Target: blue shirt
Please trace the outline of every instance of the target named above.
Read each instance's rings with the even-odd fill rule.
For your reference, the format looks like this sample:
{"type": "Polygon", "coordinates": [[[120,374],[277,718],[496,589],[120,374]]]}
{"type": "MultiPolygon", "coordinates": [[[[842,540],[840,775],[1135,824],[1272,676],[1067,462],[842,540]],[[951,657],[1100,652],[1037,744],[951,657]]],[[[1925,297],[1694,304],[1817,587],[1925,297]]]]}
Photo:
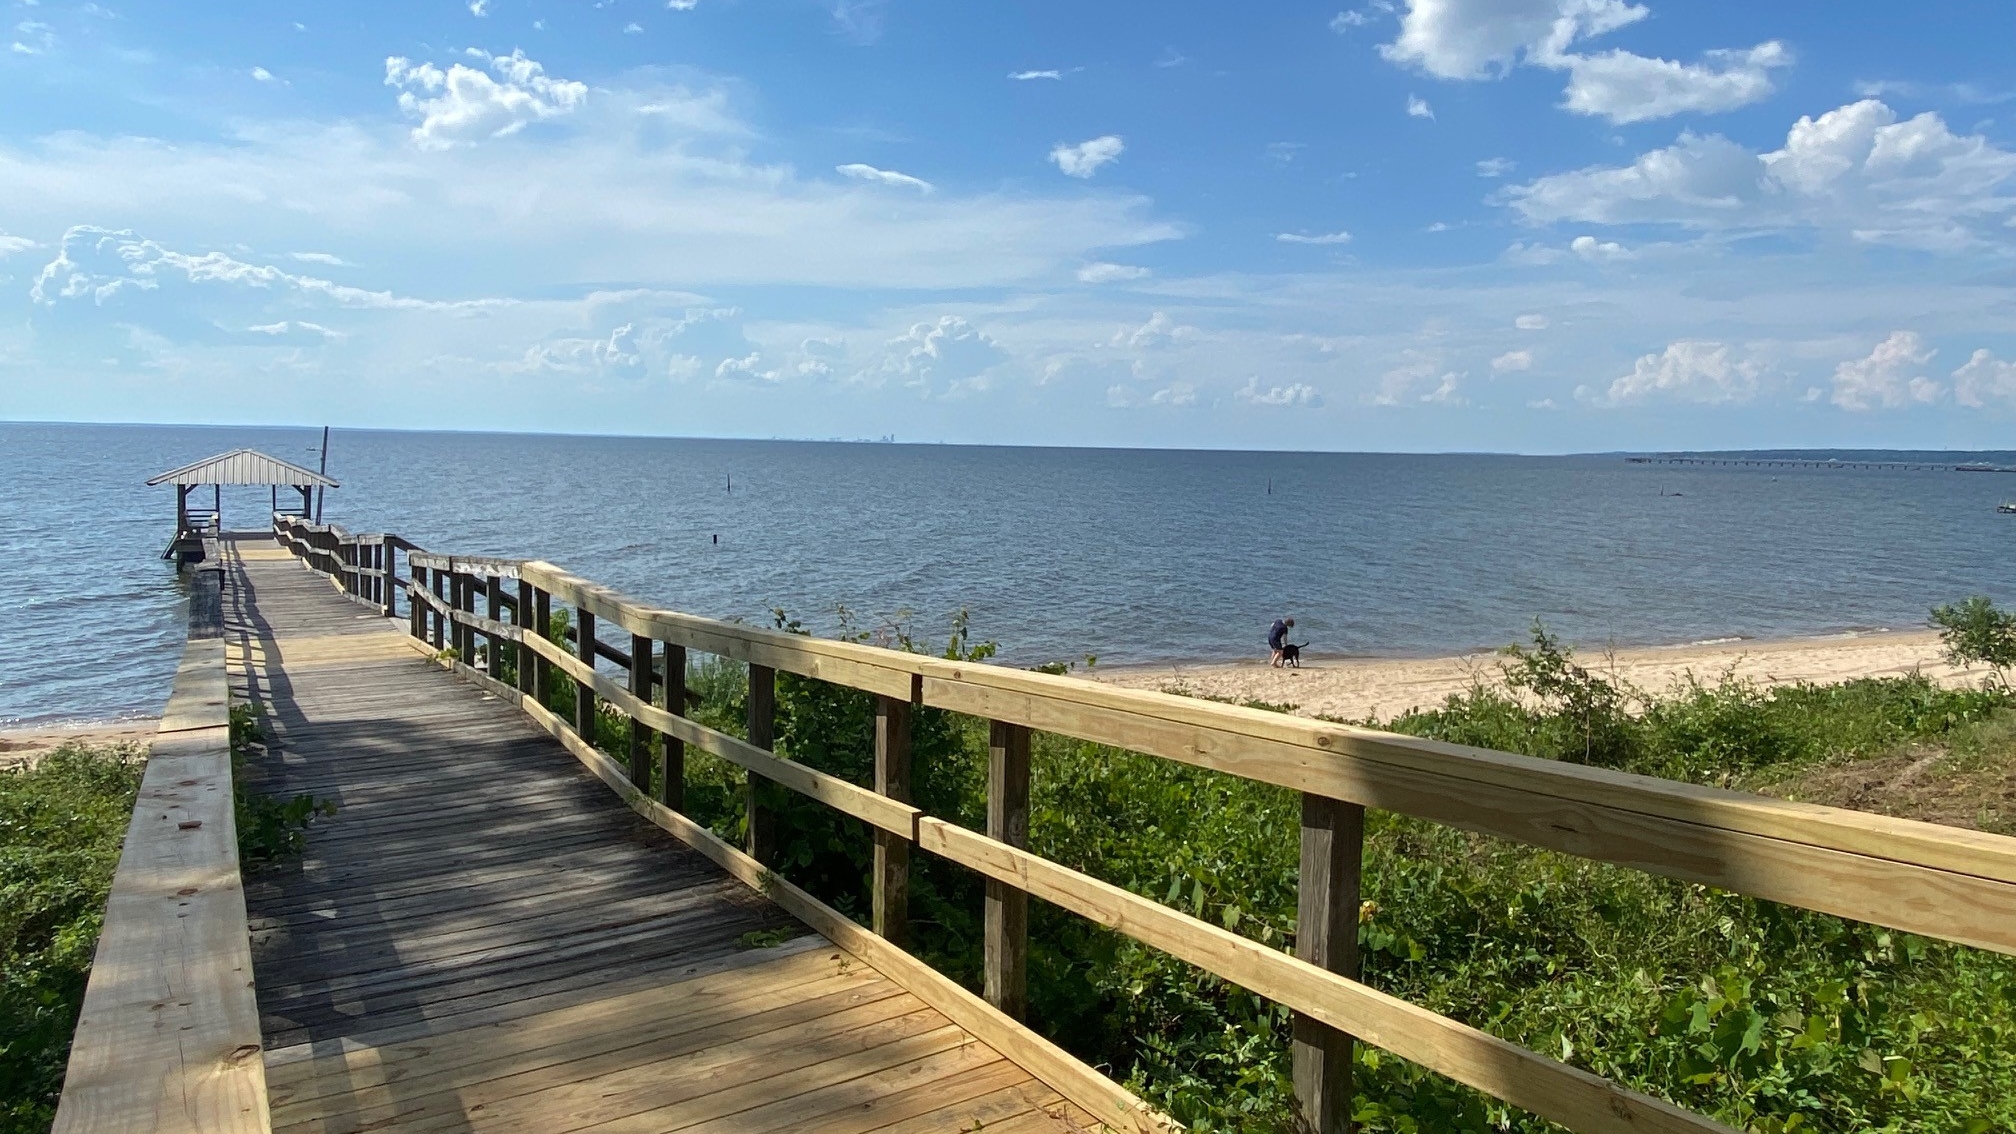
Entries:
{"type": "Polygon", "coordinates": [[[1288,626],[1284,620],[1277,619],[1271,626],[1268,637],[1268,642],[1270,649],[1281,649],[1285,643],[1288,632],[1288,626]]]}

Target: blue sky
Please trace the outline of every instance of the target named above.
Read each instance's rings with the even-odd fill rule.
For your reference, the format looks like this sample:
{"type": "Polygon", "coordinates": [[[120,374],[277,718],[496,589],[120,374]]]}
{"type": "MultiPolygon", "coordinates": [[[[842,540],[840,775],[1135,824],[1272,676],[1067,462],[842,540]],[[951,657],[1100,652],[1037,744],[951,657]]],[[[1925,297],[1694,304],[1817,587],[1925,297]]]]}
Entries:
{"type": "Polygon", "coordinates": [[[1405,0],[1391,4],[930,4],[915,0],[512,0],[170,5],[3,0],[10,22],[0,40],[0,418],[273,423],[1017,443],[1517,451],[1816,445],[2006,448],[2016,441],[2016,9],[2006,3],[1737,3],[1603,0],[1405,0]]]}

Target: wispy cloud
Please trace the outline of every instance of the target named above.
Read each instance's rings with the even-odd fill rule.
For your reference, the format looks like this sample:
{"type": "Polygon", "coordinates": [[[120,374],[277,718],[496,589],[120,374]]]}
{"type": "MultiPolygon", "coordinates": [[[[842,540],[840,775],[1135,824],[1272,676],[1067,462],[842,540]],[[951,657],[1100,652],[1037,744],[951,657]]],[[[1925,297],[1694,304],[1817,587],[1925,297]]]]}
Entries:
{"type": "Polygon", "coordinates": [[[882,169],[863,163],[850,163],[837,166],[836,171],[846,177],[888,185],[911,188],[924,192],[931,192],[933,188],[930,183],[922,179],[895,171],[882,169]]]}
{"type": "Polygon", "coordinates": [[[1337,231],[1337,232],[1318,234],[1290,233],[1280,233],[1275,236],[1276,241],[1282,243],[1308,245],[1338,245],[1348,243],[1353,239],[1352,234],[1347,231],[1337,231]]]}
{"type": "Polygon", "coordinates": [[[1048,69],[1046,70],[1027,70],[1011,72],[1007,75],[1008,79],[1016,81],[1047,80],[1056,80],[1061,81],[1063,75],[1060,70],[1048,69]]]}

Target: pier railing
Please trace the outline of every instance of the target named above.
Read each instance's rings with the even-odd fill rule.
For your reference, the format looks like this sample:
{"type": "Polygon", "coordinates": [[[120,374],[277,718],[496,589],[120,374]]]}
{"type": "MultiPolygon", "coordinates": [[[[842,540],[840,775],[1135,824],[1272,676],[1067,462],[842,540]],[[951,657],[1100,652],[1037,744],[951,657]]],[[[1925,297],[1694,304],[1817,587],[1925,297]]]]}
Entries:
{"type": "Polygon", "coordinates": [[[441,660],[528,714],[642,812],[1116,1127],[1155,1131],[1168,1122],[1018,1023],[1025,1003],[1027,896],[1035,895],[1293,1009],[1296,1097],[1312,1130],[1343,1130],[1349,1105],[1351,1043],[1366,1042],[1579,1132],[1727,1131],[1721,1124],[1376,990],[1358,980],[1356,939],[1364,808],[1386,809],[1546,849],[1971,946],[2016,955],[2016,838],[1769,798],[1075,679],[778,632],[651,607],[544,562],[431,554],[393,536],[353,536],[278,515],[280,542],[359,601],[392,612],[390,567],[356,568],[367,547],[407,549],[408,632],[441,660]],[[1303,799],[1297,939],[1292,956],[1026,850],[1032,729],[1123,748],[1297,790],[1303,799]],[[872,933],[765,868],[777,833],[755,785],[778,784],[867,823],[875,836],[872,933]],[[774,676],[781,670],[876,696],[875,786],[866,788],[773,753],[774,676]],[[908,857],[914,848],[985,876],[984,1003],[904,951],[908,857]],[[986,831],[973,831],[922,812],[910,802],[909,719],[915,706],[929,706],[991,721],[986,831]],[[688,745],[748,770],[747,846],[737,850],[680,812],[688,745]],[[717,655],[749,666],[748,740],[706,727],[684,715],[688,651],[717,655]],[[594,745],[598,703],[630,720],[627,751],[607,754],[594,745]],[[572,721],[545,708],[555,670],[582,689],[572,721]],[[553,612],[572,609],[572,644],[548,639],[553,612]],[[610,629],[629,636],[621,646],[600,640],[610,629]],[[376,580],[378,590],[359,596],[358,580],[376,580]]]}

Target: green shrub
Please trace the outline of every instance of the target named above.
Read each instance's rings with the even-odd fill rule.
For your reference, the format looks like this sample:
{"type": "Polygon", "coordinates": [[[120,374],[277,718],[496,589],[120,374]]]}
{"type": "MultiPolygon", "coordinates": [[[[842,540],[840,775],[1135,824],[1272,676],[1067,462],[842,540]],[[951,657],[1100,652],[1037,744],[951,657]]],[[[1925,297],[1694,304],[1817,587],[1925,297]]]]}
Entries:
{"type": "Polygon", "coordinates": [[[70,1043],[103,916],[104,907],[143,770],[137,749],[66,747],[48,755],[33,770],[0,772],[0,1134],[40,1134],[49,1128],[60,1093],[70,1043]]]}
{"type": "Polygon", "coordinates": [[[2016,612],[2001,611],[1986,596],[1974,596],[1960,603],[1935,608],[1931,616],[1931,624],[1940,629],[1948,660],[1956,665],[1986,664],[2006,684],[2005,671],[2016,665],[2016,612]]]}

